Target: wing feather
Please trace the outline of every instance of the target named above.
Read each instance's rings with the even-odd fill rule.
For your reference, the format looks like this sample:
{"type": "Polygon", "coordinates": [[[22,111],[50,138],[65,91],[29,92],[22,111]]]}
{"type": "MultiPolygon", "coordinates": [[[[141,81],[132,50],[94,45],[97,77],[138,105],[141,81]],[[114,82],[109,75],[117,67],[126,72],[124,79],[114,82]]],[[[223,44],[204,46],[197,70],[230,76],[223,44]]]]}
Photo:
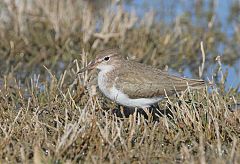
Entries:
{"type": "Polygon", "coordinates": [[[135,62],[135,67],[130,68],[126,69],[129,71],[121,72],[121,73],[115,81],[115,87],[120,90],[131,98],[144,98],[161,97],[165,96],[165,92],[168,95],[174,94],[177,90],[177,92],[186,90],[188,86],[192,88],[197,89],[204,87],[206,85],[204,81],[203,80],[191,79],[179,77],[172,75],[167,74],[167,73],[157,69],[147,66],[139,64],[138,68],[135,62]],[[145,71],[140,72],[143,68],[144,70],[145,71]]]}

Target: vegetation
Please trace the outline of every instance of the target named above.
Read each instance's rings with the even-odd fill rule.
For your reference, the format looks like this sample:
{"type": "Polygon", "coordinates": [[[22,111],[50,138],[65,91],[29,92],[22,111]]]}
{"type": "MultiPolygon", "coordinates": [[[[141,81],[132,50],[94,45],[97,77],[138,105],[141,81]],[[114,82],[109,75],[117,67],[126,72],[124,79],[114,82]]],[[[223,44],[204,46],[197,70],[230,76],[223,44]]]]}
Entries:
{"type": "MultiPolygon", "coordinates": [[[[0,119],[0,163],[72,163],[85,162],[98,163],[102,162],[121,163],[139,162],[150,163],[170,162],[175,163],[179,162],[190,163],[194,162],[203,163],[240,163],[240,110],[230,111],[228,107],[240,100],[239,88],[226,89],[225,84],[227,73],[222,71],[222,63],[234,64],[239,58],[239,50],[240,32],[236,30],[232,39],[228,38],[225,33],[220,30],[221,24],[214,19],[214,12],[211,12],[215,1],[210,1],[208,11],[201,11],[202,4],[192,3],[197,8],[193,11],[198,17],[200,24],[192,24],[189,11],[177,17],[176,21],[168,23],[158,21],[159,13],[151,10],[142,17],[137,15],[134,9],[128,12],[124,8],[123,1],[115,2],[105,1],[101,4],[96,1],[52,0],[27,0],[23,1],[3,0],[0,4],[0,119]],[[135,109],[126,109],[105,98],[97,89],[95,82],[96,72],[88,72],[76,76],[76,72],[94,58],[94,54],[97,50],[118,46],[125,55],[131,58],[163,69],[169,66],[181,74],[187,67],[191,72],[192,76],[198,77],[203,75],[204,79],[212,81],[216,84],[199,91],[193,91],[189,90],[176,96],[172,96],[159,103],[160,112],[153,113],[156,109],[150,110],[149,114],[142,111],[134,112],[135,109]],[[223,44],[225,45],[221,58],[217,57],[220,53],[218,47],[223,44]],[[215,70],[210,76],[206,72],[211,64],[215,70]],[[161,116],[157,120],[156,113],[161,116]]],[[[232,9],[233,13],[228,21],[235,21],[239,29],[239,20],[234,17],[240,11],[236,4],[232,9]]]]}

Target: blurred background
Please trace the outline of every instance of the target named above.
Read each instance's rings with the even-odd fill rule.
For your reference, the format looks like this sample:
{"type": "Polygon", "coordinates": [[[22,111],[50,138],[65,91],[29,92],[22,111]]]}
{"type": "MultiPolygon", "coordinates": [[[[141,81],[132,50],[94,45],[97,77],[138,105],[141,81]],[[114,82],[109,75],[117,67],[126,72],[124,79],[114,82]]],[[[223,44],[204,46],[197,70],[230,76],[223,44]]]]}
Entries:
{"type": "MultiPolygon", "coordinates": [[[[201,77],[207,80],[212,80],[225,90],[233,88],[239,91],[240,75],[240,0],[234,0],[145,0],[58,0],[54,1],[50,0],[0,0],[0,79],[6,78],[10,76],[15,77],[20,83],[25,84],[27,79],[40,74],[40,80],[48,80],[49,74],[43,66],[46,66],[58,78],[66,69],[70,69],[69,65],[76,59],[83,64],[85,59],[82,55],[86,51],[88,61],[94,57],[94,53],[98,50],[111,47],[119,47],[125,55],[137,61],[152,65],[162,69],[167,68],[169,72],[174,74],[197,78],[201,77]],[[199,70],[203,62],[204,57],[204,65],[203,74],[199,70]],[[205,56],[202,55],[204,50],[205,56]]],[[[75,78],[74,73],[69,70],[66,75],[70,80],[75,78]]]]}

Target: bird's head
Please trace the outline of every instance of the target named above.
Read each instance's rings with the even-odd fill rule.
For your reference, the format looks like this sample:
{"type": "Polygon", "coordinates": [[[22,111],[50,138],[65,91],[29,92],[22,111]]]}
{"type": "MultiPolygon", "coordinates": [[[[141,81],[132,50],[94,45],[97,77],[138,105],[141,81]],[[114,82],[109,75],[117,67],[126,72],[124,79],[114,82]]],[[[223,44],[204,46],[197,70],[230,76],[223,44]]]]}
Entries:
{"type": "Polygon", "coordinates": [[[123,60],[122,59],[122,55],[121,57],[120,53],[118,49],[106,49],[108,50],[103,50],[98,52],[96,56],[96,59],[92,61],[84,68],[77,73],[80,73],[85,72],[87,70],[91,70],[95,68],[96,68],[102,71],[107,70],[105,71],[111,70],[116,66],[120,64],[119,61],[123,60]]]}

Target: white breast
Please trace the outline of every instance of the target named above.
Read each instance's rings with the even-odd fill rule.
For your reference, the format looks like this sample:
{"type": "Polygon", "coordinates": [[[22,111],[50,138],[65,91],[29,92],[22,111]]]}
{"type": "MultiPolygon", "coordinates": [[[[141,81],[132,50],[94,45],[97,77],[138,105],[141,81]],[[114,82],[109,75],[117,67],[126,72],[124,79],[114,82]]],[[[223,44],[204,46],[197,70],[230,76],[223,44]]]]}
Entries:
{"type": "Polygon", "coordinates": [[[159,97],[161,98],[144,98],[132,99],[130,98],[125,94],[121,91],[115,88],[117,87],[113,86],[111,89],[110,94],[112,100],[113,97],[113,100],[120,104],[125,105],[123,106],[134,107],[138,107],[142,108],[149,107],[153,104],[161,100],[163,98],[159,97]]]}
{"type": "Polygon", "coordinates": [[[140,108],[148,107],[153,104],[161,100],[162,98],[163,97],[151,98],[144,98],[132,99],[130,98],[125,94],[114,86],[111,87],[113,88],[107,88],[106,82],[107,84],[106,74],[114,68],[110,67],[107,69],[103,69],[99,72],[98,77],[98,84],[99,88],[104,95],[110,99],[122,105],[130,107],[142,107],[140,108]]]}
{"type": "Polygon", "coordinates": [[[102,67],[97,68],[101,70],[100,71],[98,75],[98,84],[99,88],[104,95],[109,98],[113,100],[113,98],[112,98],[110,90],[112,88],[107,88],[107,83],[106,74],[114,68],[110,66],[106,67],[105,65],[104,67],[100,66],[102,67]]]}

